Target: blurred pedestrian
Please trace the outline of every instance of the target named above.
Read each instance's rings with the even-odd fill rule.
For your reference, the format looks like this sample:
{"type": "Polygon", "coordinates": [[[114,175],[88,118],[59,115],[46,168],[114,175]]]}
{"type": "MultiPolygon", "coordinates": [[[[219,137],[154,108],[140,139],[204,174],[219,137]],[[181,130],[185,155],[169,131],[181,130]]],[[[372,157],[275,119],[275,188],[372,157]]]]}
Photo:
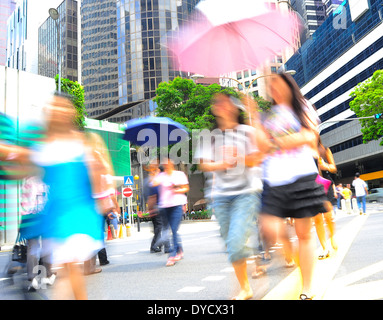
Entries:
{"type": "Polygon", "coordinates": [[[109,221],[109,225],[111,228],[112,236],[115,240],[117,237],[118,227],[119,215],[116,209],[112,209],[107,215],[107,217],[109,221]]]}
{"type": "Polygon", "coordinates": [[[355,178],[352,184],[355,189],[355,193],[360,214],[360,215],[365,214],[366,214],[366,196],[368,193],[368,188],[366,182],[360,178],[360,174],[358,171],[355,175],[355,178]]]}
{"type": "Polygon", "coordinates": [[[336,193],[337,203],[337,207],[340,211],[342,208],[341,203],[342,203],[341,201],[343,198],[342,192],[343,188],[342,184],[340,182],[336,187],[336,193]]]}
{"type": "MultiPolygon", "coordinates": [[[[105,222],[109,228],[110,222],[109,214],[114,213],[112,217],[117,223],[117,217],[121,211],[117,201],[116,194],[116,187],[114,181],[113,182],[114,171],[109,152],[104,141],[101,136],[92,132],[86,134],[88,145],[90,148],[88,159],[89,166],[92,174],[93,198],[96,200],[98,212],[104,217],[104,222],[102,225],[102,231],[105,232],[105,222]]],[[[84,273],[87,275],[101,272],[101,268],[96,268],[96,255],[84,263],[84,273]]],[[[107,254],[104,241],[104,246],[97,254],[101,266],[109,264],[107,257],[107,254]]],[[[116,237],[117,227],[115,223],[114,237],[116,237]]]]}
{"type": "Polygon", "coordinates": [[[286,266],[291,267],[294,263],[292,246],[283,223],[285,218],[293,218],[299,246],[298,252],[300,269],[302,278],[302,292],[299,298],[303,300],[312,299],[313,295],[312,288],[315,260],[315,241],[311,233],[312,218],[320,212],[325,212],[324,203],[327,199],[323,187],[316,182],[318,171],[312,156],[312,148],[316,147],[318,134],[307,110],[306,100],[301,93],[298,86],[289,74],[279,74],[271,77],[269,82],[268,89],[274,105],[269,115],[263,122],[263,126],[271,141],[272,148],[264,161],[263,169],[264,177],[264,188],[262,196],[262,207],[260,216],[265,235],[271,241],[275,240],[278,232],[278,239],[283,240],[284,249],[286,257],[286,266]]]}
{"type": "Polygon", "coordinates": [[[87,160],[87,142],[83,134],[77,130],[74,123],[75,115],[75,110],[70,100],[66,96],[54,95],[51,104],[46,107],[45,111],[47,115],[47,136],[42,144],[31,155],[32,162],[40,166],[43,171],[43,181],[49,188],[49,197],[41,216],[43,217],[37,228],[41,230],[43,238],[49,246],[49,251],[52,255],[52,263],[61,264],[65,267],[75,299],[86,299],[87,295],[85,282],[81,268],[77,263],[88,260],[103,247],[102,216],[98,213],[92,194],[91,175],[87,160]]]}
{"type": "Polygon", "coordinates": [[[37,170],[35,170],[34,175],[27,177],[22,184],[21,193],[22,222],[20,226],[21,238],[26,239],[27,241],[27,277],[31,284],[28,288],[28,290],[38,289],[42,285],[46,284],[53,285],[56,277],[56,273],[52,272],[52,266],[50,260],[49,254],[44,256],[42,246],[44,243],[41,238],[41,235],[36,235],[34,231],[34,224],[38,222],[39,217],[47,201],[48,193],[48,188],[42,181],[37,170]],[[41,260],[44,272],[40,272],[39,264],[41,260]]]}
{"type": "MultiPolygon", "coordinates": [[[[162,243],[160,246],[156,246],[157,242],[161,238],[161,234],[163,225],[161,217],[159,213],[158,203],[159,199],[159,186],[154,186],[153,183],[154,180],[160,172],[158,165],[158,160],[156,159],[150,162],[145,168],[148,172],[148,176],[145,180],[144,185],[144,193],[146,201],[149,211],[149,215],[153,224],[153,229],[154,235],[150,247],[150,253],[157,253],[162,251],[162,243]]],[[[164,245],[165,249],[165,253],[169,253],[169,241],[165,241],[164,245]]]]}
{"type": "Polygon", "coordinates": [[[350,188],[351,187],[350,184],[345,184],[342,191],[342,195],[345,201],[345,206],[344,210],[345,210],[347,214],[352,214],[352,201],[351,203],[352,197],[352,192],[350,188]]]}
{"type": "Polygon", "coordinates": [[[246,259],[250,256],[252,251],[247,245],[256,212],[259,211],[260,199],[260,192],[262,185],[260,177],[256,177],[250,168],[260,164],[262,156],[258,149],[259,145],[259,140],[253,127],[245,125],[240,111],[230,95],[218,94],[214,98],[211,110],[216,122],[216,128],[206,136],[201,136],[194,156],[199,162],[199,168],[207,173],[207,177],[213,180],[208,182],[209,186],[208,195],[206,193],[204,198],[210,198],[213,211],[219,223],[221,234],[226,244],[229,260],[235,271],[236,277],[242,290],[232,299],[241,300],[248,300],[254,295],[248,279],[246,259]]]}
{"type": "Polygon", "coordinates": [[[324,221],[326,222],[330,235],[331,246],[334,250],[338,249],[337,243],[335,237],[336,227],[334,217],[334,212],[333,205],[336,201],[335,196],[336,194],[335,189],[335,185],[331,175],[337,173],[337,168],[330,148],[326,148],[322,143],[320,137],[318,141],[317,155],[315,159],[321,176],[331,182],[327,192],[327,200],[325,203],[326,212],[317,214],[314,218],[315,225],[318,238],[322,247],[322,251],[318,258],[321,260],[328,258],[330,255],[330,251],[327,247],[326,234],[324,221]]]}
{"type": "Polygon", "coordinates": [[[187,198],[185,194],[189,191],[189,184],[188,179],[184,172],[175,170],[173,161],[168,158],[164,158],[161,162],[164,168],[164,171],[158,174],[154,179],[152,183],[153,186],[159,186],[159,201],[158,205],[163,225],[162,232],[162,236],[166,242],[167,233],[170,227],[172,234],[172,239],[173,241],[172,246],[166,266],[173,266],[176,262],[181,260],[184,254],[181,239],[178,233],[178,230],[182,219],[183,211],[183,207],[187,202],[187,198]]]}

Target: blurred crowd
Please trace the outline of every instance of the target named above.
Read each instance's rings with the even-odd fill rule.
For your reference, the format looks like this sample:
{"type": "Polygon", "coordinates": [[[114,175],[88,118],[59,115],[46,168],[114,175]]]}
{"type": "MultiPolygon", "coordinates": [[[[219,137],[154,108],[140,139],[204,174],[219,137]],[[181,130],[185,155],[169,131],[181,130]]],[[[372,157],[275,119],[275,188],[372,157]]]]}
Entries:
{"type": "MultiPolygon", "coordinates": [[[[319,121],[314,108],[304,97],[292,77],[287,74],[278,74],[268,77],[268,93],[274,105],[268,112],[261,112],[253,99],[244,95],[240,101],[227,94],[216,94],[210,111],[215,120],[215,129],[207,136],[201,136],[194,155],[206,177],[205,197],[209,202],[209,207],[218,221],[232,266],[241,289],[234,299],[243,300],[252,298],[254,294],[248,279],[247,260],[254,252],[247,245],[256,221],[263,260],[272,260],[270,248],[278,242],[283,246],[286,267],[291,268],[299,264],[303,285],[299,300],[313,299],[314,293],[312,288],[315,260],[328,258],[337,247],[333,207],[341,191],[335,189],[332,175],[337,171],[331,151],[321,143],[318,130],[319,121]],[[298,241],[298,249],[290,243],[287,225],[294,226],[298,241]],[[323,252],[316,257],[316,240],[311,230],[314,224],[323,252]],[[328,225],[331,248],[327,245],[325,225],[328,225]]],[[[0,156],[6,173],[4,179],[24,179],[21,203],[23,212],[20,235],[28,244],[26,268],[31,290],[44,284],[53,285],[57,275],[52,269],[52,265],[62,265],[73,296],[77,299],[87,299],[84,275],[102,271],[95,266],[97,254],[101,265],[108,264],[105,248],[105,217],[117,219],[121,212],[117,202],[111,160],[104,142],[100,136],[79,131],[74,124],[75,110],[69,97],[56,94],[44,109],[46,116],[46,129],[41,138],[25,147],[6,140],[3,129],[0,156]],[[44,266],[44,276],[39,275],[40,264],[44,266]],[[84,268],[80,267],[80,262],[84,262],[84,268]]],[[[146,201],[154,229],[154,235],[150,247],[151,252],[165,251],[169,255],[165,266],[173,266],[183,258],[184,251],[178,230],[183,216],[189,184],[186,173],[176,170],[172,159],[154,159],[144,167],[148,173],[144,188],[146,201]]],[[[257,264],[251,275],[256,278],[268,273],[266,264],[257,264]]]]}

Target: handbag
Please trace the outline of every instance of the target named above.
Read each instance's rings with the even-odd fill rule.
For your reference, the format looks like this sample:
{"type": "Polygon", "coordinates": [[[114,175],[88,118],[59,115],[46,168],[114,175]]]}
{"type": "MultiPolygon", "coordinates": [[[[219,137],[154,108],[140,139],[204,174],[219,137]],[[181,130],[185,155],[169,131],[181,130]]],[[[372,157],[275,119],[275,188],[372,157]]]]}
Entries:
{"type": "Polygon", "coordinates": [[[27,259],[27,247],[25,239],[21,239],[21,235],[20,232],[19,232],[14,246],[12,252],[12,261],[16,261],[22,263],[26,263],[27,259]]]}
{"type": "Polygon", "coordinates": [[[315,181],[319,184],[323,185],[325,192],[327,195],[330,186],[332,182],[329,180],[324,178],[318,174],[316,179],[315,181]]]}

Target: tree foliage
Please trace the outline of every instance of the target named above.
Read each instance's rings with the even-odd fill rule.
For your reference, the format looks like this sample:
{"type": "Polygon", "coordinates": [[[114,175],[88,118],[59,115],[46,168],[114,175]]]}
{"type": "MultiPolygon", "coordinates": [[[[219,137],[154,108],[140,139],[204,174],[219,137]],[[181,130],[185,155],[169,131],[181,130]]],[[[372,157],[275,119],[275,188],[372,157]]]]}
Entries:
{"type": "Polygon", "coordinates": [[[210,112],[212,98],[218,92],[229,93],[237,97],[238,97],[238,93],[232,88],[223,88],[217,84],[206,86],[195,84],[193,80],[178,77],[171,81],[160,83],[156,91],[156,96],[154,100],[157,104],[156,112],[157,116],[169,117],[169,118],[182,124],[190,130],[195,129],[202,129],[204,128],[211,129],[214,123],[214,118],[210,112]]]}
{"type": "Polygon", "coordinates": [[[257,102],[258,106],[259,106],[260,112],[263,112],[271,109],[272,103],[269,101],[264,99],[264,98],[253,93],[254,100],[257,102]]]}
{"type": "MultiPolygon", "coordinates": [[[[350,95],[353,99],[350,103],[350,109],[355,113],[358,118],[372,116],[379,113],[383,113],[383,70],[377,70],[372,77],[356,86],[350,95]]],[[[374,140],[379,140],[383,135],[383,124],[382,119],[370,118],[372,119],[359,119],[362,127],[363,139],[364,143],[374,140]]],[[[383,146],[383,139],[379,144],[383,146]]]]}
{"type": "MultiPolygon", "coordinates": [[[[75,107],[76,111],[76,117],[75,122],[80,130],[84,130],[85,126],[85,117],[87,114],[85,107],[84,88],[76,81],[72,81],[65,78],[61,78],[61,88],[62,92],[64,92],[68,94],[72,97],[72,101],[75,107]]],[[[58,74],[55,78],[56,84],[56,88],[58,91],[58,74]]]]}
{"type": "MultiPolygon", "coordinates": [[[[194,130],[208,129],[212,129],[214,125],[214,117],[210,112],[212,99],[215,94],[220,93],[229,93],[238,98],[238,92],[231,88],[222,88],[219,84],[214,84],[207,86],[197,84],[192,80],[178,77],[171,81],[160,83],[156,91],[156,96],[153,100],[157,103],[156,116],[167,117],[182,124],[188,129],[190,133],[194,130]]],[[[194,135],[189,141],[189,163],[192,163],[192,151],[193,139],[198,139],[194,135]]],[[[191,168],[192,171],[197,170],[194,164],[191,168]]]]}

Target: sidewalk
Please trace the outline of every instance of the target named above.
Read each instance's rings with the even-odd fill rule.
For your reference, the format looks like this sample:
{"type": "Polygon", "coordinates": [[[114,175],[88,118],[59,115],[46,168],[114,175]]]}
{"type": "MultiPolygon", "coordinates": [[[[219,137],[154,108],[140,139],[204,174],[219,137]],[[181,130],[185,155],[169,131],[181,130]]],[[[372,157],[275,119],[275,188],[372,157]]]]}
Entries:
{"type": "MultiPolygon", "coordinates": [[[[153,237],[153,225],[150,221],[148,222],[141,222],[140,225],[140,231],[138,231],[137,224],[131,225],[131,236],[127,237],[126,234],[126,226],[124,229],[124,236],[122,239],[118,238],[111,240],[106,240],[107,243],[120,241],[137,240],[149,239],[149,238],[153,237]]],[[[14,244],[12,243],[6,243],[0,246],[0,252],[8,252],[12,250],[14,244]]],[[[182,220],[181,225],[181,227],[184,223],[185,225],[193,223],[209,222],[213,222],[213,220],[182,220]]]]}
{"type": "MultiPolygon", "coordinates": [[[[148,239],[153,237],[153,226],[152,222],[148,221],[150,222],[141,222],[140,225],[140,231],[138,231],[137,223],[136,223],[130,227],[131,235],[132,236],[127,237],[126,234],[126,226],[123,231],[124,232],[124,236],[122,239],[118,238],[111,240],[107,240],[107,244],[108,243],[115,241],[138,240],[148,239]]],[[[214,220],[207,219],[205,220],[182,220],[180,227],[181,233],[184,225],[185,226],[192,224],[199,223],[216,223],[216,221],[214,220]]]]}

